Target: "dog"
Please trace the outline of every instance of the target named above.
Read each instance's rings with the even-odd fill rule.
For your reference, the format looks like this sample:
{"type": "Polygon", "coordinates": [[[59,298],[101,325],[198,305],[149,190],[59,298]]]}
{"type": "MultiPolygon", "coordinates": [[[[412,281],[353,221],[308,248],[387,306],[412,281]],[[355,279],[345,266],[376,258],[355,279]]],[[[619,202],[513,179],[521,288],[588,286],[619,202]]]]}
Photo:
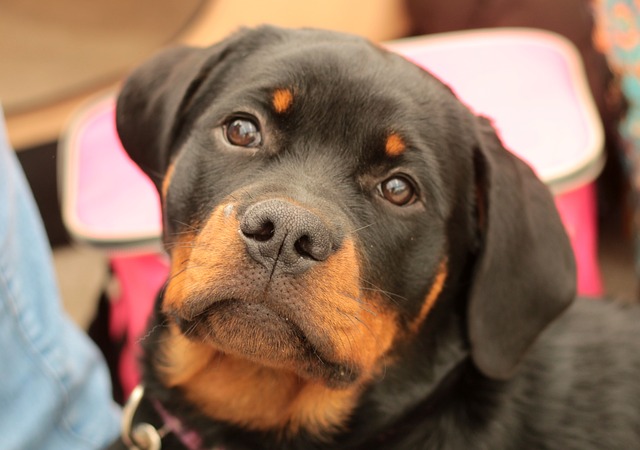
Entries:
{"type": "Polygon", "coordinates": [[[147,448],[139,424],[148,421],[161,448],[222,449],[640,449],[640,314],[638,309],[603,301],[575,300],[575,265],[572,250],[549,191],[528,166],[504,148],[489,121],[470,112],[442,82],[405,59],[359,37],[312,29],[288,30],[265,26],[241,31],[209,48],[179,47],[165,50],[137,69],[126,81],[117,101],[116,126],[125,150],[157,186],[163,209],[163,243],[170,257],[170,276],[159,297],[143,346],[143,391],[127,414],[128,426],[116,448],[147,448]]]}

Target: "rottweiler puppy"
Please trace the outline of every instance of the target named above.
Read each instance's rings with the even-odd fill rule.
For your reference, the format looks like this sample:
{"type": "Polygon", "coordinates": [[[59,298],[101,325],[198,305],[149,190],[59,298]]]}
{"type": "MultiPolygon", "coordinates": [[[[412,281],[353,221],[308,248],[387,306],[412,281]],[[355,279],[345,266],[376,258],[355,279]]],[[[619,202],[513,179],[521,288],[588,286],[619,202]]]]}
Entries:
{"type": "MultiPolygon", "coordinates": [[[[640,311],[599,301],[575,300],[575,265],[571,247],[548,190],[529,167],[504,148],[488,121],[471,113],[443,83],[401,57],[357,37],[332,32],[262,27],[244,30],[209,48],[180,47],[163,51],[133,73],[122,88],[117,107],[117,129],[128,154],[156,184],[163,206],[164,244],[171,259],[171,271],[144,342],[144,396],[131,412],[134,431],[140,422],[150,422],[159,432],[163,448],[278,449],[640,449],[640,311]]],[[[147,439],[125,431],[125,442],[147,439]]]]}

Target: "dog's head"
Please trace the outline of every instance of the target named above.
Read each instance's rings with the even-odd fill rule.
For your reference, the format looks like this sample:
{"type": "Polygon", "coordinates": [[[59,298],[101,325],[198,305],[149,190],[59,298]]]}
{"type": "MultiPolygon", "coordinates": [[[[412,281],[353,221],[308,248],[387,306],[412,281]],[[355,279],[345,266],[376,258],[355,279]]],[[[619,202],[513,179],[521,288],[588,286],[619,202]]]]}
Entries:
{"type": "Polygon", "coordinates": [[[548,191],[527,166],[503,148],[488,122],[471,114],[441,82],[400,57],[357,38],[335,33],[309,30],[288,31],[265,27],[241,32],[210,48],[176,48],[163,52],[132,74],[118,99],[117,124],[122,143],[134,161],[153,179],[161,195],[164,214],[164,241],[171,258],[171,274],[162,299],[162,311],[169,319],[176,350],[167,350],[169,363],[179,367],[166,376],[177,386],[203,368],[215,358],[226,357],[258,374],[283,373],[338,393],[368,385],[386,366],[397,363],[393,349],[431,332],[430,313],[442,303],[461,310],[465,326],[465,338],[476,366],[489,377],[509,378],[535,337],[574,299],[573,255],[548,191]],[[196,360],[183,355],[191,345],[208,355],[196,360]]]}

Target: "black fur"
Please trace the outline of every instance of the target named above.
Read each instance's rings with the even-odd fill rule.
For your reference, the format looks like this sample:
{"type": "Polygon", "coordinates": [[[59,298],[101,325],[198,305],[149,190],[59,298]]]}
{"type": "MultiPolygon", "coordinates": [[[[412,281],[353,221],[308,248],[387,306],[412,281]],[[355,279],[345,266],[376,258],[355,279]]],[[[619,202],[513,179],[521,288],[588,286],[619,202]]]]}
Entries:
{"type": "Polygon", "coordinates": [[[386,306],[396,310],[400,328],[405,329],[418,314],[444,256],[449,270],[442,292],[416,335],[395,341],[385,373],[368,384],[344,429],[319,437],[302,432],[284,438],[277,432],[255,432],[209,418],[187,402],[180,390],[165,388],[156,372],[168,318],[157,307],[149,338],[144,341],[144,379],[148,394],[201,434],[208,446],[221,445],[226,449],[579,449],[640,448],[639,311],[603,302],[575,301],[575,269],[571,249],[549,192],[526,165],[504,149],[487,121],[471,114],[440,81],[401,58],[355,37],[330,32],[263,28],[242,31],[209,49],[181,48],[165,51],[137,70],[127,81],[118,100],[117,129],[130,156],[160,187],[170,161],[181,155],[164,208],[165,240],[204,221],[222,199],[238,194],[244,203],[238,214],[245,213],[254,196],[260,199],[282,196],[313,206],[332,219],[331,232],[341,236],[353,235],[363,262],[362,278],[388,294],[386,306]],[[257,117],[266,142],[258,151],[229,151],[214,134],[231,115],[247,112],[257,117]],[[378,194],[377,185],[396,172],[410,176],[417,186],[417,202],[404,207],[391,205],[378,194]],[[292,109],[278,115],[269,110],[268,93],[281,86],[294,89],[292,109]],[[390,157],[384,153],[384,139],[391,130],[403,136],[408,148],[401,156],[390,157]]]}

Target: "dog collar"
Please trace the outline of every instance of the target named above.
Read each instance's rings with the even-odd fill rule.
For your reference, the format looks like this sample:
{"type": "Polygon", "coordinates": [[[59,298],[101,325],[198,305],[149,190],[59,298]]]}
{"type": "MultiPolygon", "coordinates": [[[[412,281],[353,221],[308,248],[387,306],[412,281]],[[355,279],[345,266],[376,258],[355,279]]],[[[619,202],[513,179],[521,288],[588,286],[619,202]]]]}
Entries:
{"type": "MultiPolygon", "coordinates": [[[[147,422],[134,423],[134,417],[144,396],[145,389],[143,385],[138,385],[132,392],[123,410],[121,439],[128,450],[162,450],[162,439],[169,434],[174,434],[187,450],[203,450],[201,437],[193,430],[185,426],[180,419],[170,414],[160,402],[152,400],[151,404],[162,420],[163,424],[159,429],[147,422]]],[[[223,450],[223,447],[216,447],[212,450],[223,450]]]]}

